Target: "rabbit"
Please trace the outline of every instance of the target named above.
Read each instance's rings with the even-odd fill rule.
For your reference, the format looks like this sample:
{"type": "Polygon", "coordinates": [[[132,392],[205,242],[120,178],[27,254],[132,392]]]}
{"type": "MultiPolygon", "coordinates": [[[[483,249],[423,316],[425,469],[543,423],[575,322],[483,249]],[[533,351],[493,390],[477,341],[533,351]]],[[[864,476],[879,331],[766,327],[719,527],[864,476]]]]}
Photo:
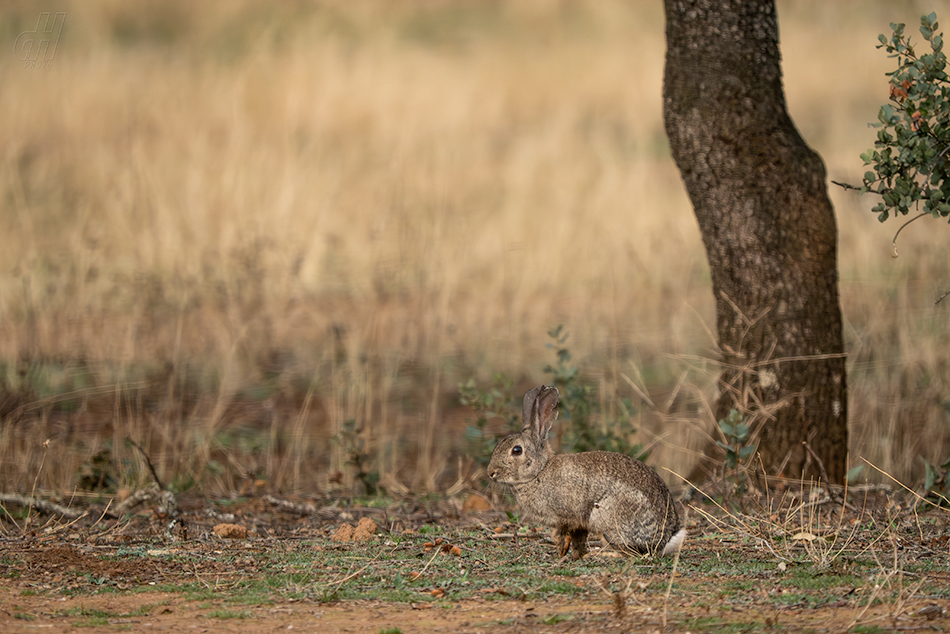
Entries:
{"type": "Polygon", "coordinates": [[[502,439],[494,449],[487,471],[492,481],[512,485],[519,504],[526,515],[555,529],[555,540],[560,558],[564,559],[573,546],[573,559],[578,560],[586,554],[588,533],[601,533],[610,545],[622,552],[665,556],[677,552],[685,540],[686,530],[681,527],[675,504],[667,487],[657,474],[643,463],[624,454],[602,451],[555,455],[546,438],[558,414],[559,393],[555,387],[542,386],[528,391],[523,400],[523,429],[502,439]]]}

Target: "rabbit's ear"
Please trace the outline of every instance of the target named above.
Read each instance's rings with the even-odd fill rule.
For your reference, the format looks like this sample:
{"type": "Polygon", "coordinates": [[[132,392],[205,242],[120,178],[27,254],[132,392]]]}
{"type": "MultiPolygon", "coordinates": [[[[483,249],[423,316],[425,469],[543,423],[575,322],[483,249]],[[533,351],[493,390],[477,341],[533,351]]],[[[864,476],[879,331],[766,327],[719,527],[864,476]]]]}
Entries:
{"type": "MultiPolygon", "coordinates": [[[[530,431],[536,435],[539,440],[545,440],[552,426],[558,415],[558,408],[559,398],[557,389],[553,386],[549,387],[544,386],[539,390],[531,390],[537,394],[532,405],[530,427],[530,431]]],[[[527,409],[527,402],[525,405],[527,409]]]]}
{"type": "Polygon", "coordinates": [[[538,413],[540,421],[539,426],[542,438],[545,438],[556,420],[558,416],[559,394],[557,388],[553,386],[547,387],[542,386],[537,400],[538,406],[538,413]]]}
{"type": "Polygon", "coordinates": [[[525,394],[523,402],[523,427],[522,431],[527,431],[531,428],[534,416],[532,414],[538,394],[540,390],[537,388],[533,388],[525,394]]]}

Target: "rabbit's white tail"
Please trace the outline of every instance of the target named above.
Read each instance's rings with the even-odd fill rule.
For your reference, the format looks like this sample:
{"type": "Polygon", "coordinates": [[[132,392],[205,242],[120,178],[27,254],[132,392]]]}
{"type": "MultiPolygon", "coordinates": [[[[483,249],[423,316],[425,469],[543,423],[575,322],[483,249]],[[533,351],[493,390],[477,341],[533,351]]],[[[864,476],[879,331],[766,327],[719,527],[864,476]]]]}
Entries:
{"type": "Polygon", "coordinates": [[[680,550],[685,540],[687,533],[685,527],[674,534],[662,551],[662,556],[670,555],[680,550]]]}

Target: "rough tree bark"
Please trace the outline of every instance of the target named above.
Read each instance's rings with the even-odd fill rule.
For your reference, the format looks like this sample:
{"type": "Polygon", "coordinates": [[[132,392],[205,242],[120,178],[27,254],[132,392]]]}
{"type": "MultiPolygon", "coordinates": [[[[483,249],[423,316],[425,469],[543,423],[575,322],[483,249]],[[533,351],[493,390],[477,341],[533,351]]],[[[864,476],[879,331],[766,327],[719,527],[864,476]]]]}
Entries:
{"type": "Polygon", "coordinates": [[[805,144],[788,114],[782,84],[776,10],[773,0],[665,0],[667,49],[664,88],[664,120],[671,147],[698,219],[711,271],[722,365],[716,417],[722,421],[734,407],[747,416],[758,442],[759,455],[766,474],[843,483],[847,468],[847,388],[836,265],[837,229],[820,156],[805,144]]]}

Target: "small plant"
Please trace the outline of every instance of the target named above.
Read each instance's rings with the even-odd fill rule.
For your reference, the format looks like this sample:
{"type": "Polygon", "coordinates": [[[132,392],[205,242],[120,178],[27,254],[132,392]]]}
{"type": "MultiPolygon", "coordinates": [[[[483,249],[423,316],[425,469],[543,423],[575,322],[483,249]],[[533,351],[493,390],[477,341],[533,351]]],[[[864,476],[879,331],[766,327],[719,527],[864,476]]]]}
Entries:
{"type": "Polygon", "coordinates": [[[372,496],[378,494],[379,472],[375,470],[371,470],[373,458],[366,449],[366,441],[363,428],[353,419],[348,419],[343,422],[341,431],[333,438],[339,445],[346,459],[345,464],[355,468],[355,476],[363,486],[366,494],[372,496]]]}
{"type": "Polygon", "coordinates": [[[735,469],[752,455],[756,449],[755,445],[749,445],[749,427],[737,409],[732,409],[728,417],[717,423],[723,435],[725,442],[717,441],[718,445],[726,451],[725,464],[729,469],[735,469]]]}
{"type": "Polygon", "coordinates": [[[83,490],[90,491],[115,491],[119,480],[116,465],[112,455],[111,442],[105,441],[106,448],[96,453],[80,466],[78,477],[78,487],[83,490]]]}
{"type": "Polygon", "coordinates": [[[950,455],[942,464],[938,465],[932,464],[921,458],[925,465],[924,495],[929,498],[936,498],[936,504],[939,506],[950,506],[950,455]]]}
{"type": "Polygon", "coordinates": [[[486,389],[479,389],[473,378],[459,385],[460,403],[473,409],[477,417],[465,430],[466,454],[483,466],[487,466],[497,439],[486,431],[489,420],[497,418],[505,420],[505,432],[514,431],[520,426],[518,398],[514,391],[513,381],[503,374],[495,374],[491,386],[486,389]]]}
{"type": "Polygon", "coordinates": [[[718,424],[723,440],[717,441],[717,445],[725,451],[724,467],[733,472],[734,483],[738,492],[743,491],[745,484],[745,477],[739,470],[755,452],[756,446],[750,442],[750,427],[738,409],[732,409],[727,418],[720,420],[718,424]]]}
{"type": "MultiPolygon", "coordinates": [[[[626,454],[642,460],[648,456],[640,443],[631,443],[630,438],[636,431],[631,421],[635,409],[629,399],[621,399],[617,402],[624,415],[616,420],[607,420],[600,410],[594,387],[583,383],[579,368],[572,364],[572,356],[566,345],[569,336],[561,325],[547,332],[552,341],[546,345],[554,351],[555,361],[545,366],[544,372],[550,375],[552,384],[559,389],[563,424],[562,450],[572,453],[595,450],[613,451],[626,454]]],[[[488,463],[498,438],[487,432],[489,420],[502,419],[505,423],[502,435],[517,430],[521,424],[521,395],[515,393],[513,381],[504,374],[496,374],[490,387],[480,389],[474,379],[459,384],[460,403],[475,410],[476,418],[465,432],[467,454],[485,467],[488,463]]]]}
{"type": "Polygon", "coordinates": [[[563,445],[564,451],[575,452],[598,450],[620,452],[642,460],[648,457],[641,444],[633,443],[629,440],[636,430],[630,420],[635,409],[629,399],[621,399],[619,404],[626,416],[617,420],[607,420],[601,415],[601,423],[597,424],[597,400],[593,386],[581,382],[580,369],[571,363],[573,357],[566,345],[569,336],[560,325],[547,333],[552,340],[547,346],[555,351],[556,363],[545,366],[545,372],[551,376],[553,384],[560,390],[562,409],[570,423],[565,430],[563,445]]]}

